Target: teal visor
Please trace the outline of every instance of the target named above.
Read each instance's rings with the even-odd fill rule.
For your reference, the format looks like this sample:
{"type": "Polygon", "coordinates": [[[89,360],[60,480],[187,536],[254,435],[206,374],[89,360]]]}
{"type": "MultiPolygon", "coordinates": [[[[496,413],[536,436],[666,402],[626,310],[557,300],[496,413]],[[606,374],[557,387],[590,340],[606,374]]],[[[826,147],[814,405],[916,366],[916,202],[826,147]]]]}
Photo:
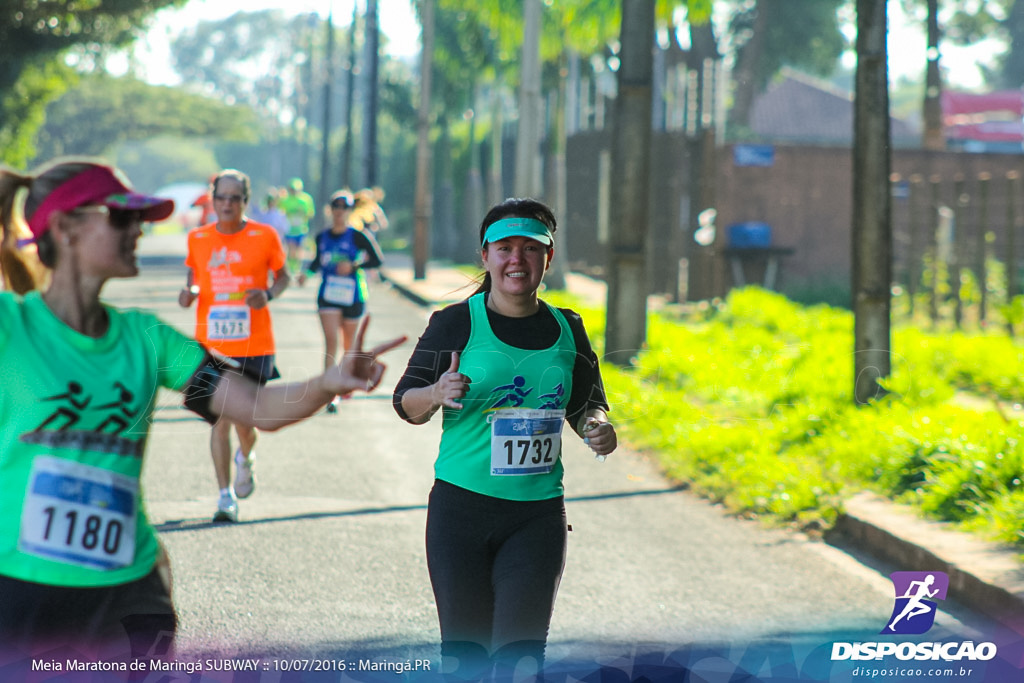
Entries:
{"type": "Polygon", "coordinates": [[[494,222],[486,229],[482,247],[488,243],[515,236],[520,236],[530,238],[549,246],[553,245],[553,236],[547,225],[540,221],[532,218],[514,217],[509,217],[494,222]]]}

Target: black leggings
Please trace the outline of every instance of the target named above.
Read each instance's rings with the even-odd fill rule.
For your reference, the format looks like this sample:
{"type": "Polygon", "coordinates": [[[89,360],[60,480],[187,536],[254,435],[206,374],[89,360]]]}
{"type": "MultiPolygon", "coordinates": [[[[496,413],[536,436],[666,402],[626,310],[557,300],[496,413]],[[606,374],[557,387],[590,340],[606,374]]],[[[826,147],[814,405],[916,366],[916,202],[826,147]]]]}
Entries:
{"type": "Polygon", "coordinates": [[[511,501],[475,493],[436,479],[429,500],[426,535],[427,562],[437,606],[441,635],[442,670],[469,679],[487,674],[493,664],[510,673],[524,657],[534,658],[526,666],[542,666],[550,619],[565,560],[567,537],[566,517],[563,497],[537,501],[511,501]]]}

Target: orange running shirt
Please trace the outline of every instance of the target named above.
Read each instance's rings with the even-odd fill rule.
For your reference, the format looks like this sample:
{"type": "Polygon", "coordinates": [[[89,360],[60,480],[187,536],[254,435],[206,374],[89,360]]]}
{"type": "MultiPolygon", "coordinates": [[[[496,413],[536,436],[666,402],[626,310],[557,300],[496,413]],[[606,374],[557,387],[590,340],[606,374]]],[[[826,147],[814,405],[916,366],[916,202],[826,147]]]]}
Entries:
{"type": "Polygon", "coordinates": [[[209,348],[227,356],[236,357],[262,356],[276,353],[269,307],[254,310],[245,304],[245,294],[248,289],[268,289],[268,273],[276,272],[285,266],[286,256],[277,233],[271,226],[248,220],[240,231],[230,235],[218,232],[215,222],[195,228],[188,233],[188,253],[185,263],[193,271],[194,282],[199,288],[196,323],[196,339],[209,348]]]}

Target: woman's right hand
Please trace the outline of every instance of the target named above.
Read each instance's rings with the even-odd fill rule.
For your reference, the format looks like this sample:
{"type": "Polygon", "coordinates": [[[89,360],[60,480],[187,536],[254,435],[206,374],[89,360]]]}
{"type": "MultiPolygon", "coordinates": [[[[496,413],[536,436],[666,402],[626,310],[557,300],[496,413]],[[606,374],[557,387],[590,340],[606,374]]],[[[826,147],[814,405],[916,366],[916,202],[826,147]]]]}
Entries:
{"type": "Polygon", "coordinates": [[[325,388],[337,395],[348,393],[352,391],[372,391],[378,386],[384,374],[385,365],[377,361],[377,357],[407,341],[405,336],[398,337],[378,345],[367,351],[362,350],[364,336],[370,318],[366,315],[359,324],[352,349],[344,354],[340,363],[332,367],[324,373],[325,388]]]}
{"type": "Polygon", "coordinates": [[[471,379],[467,376],[459,372],[460,359],[458,352],[453,352],[450,367],[432,387],[432,398],[435,406],[457,409],[462,409],[463,405],[459,401],[467,394],[471,379]]]}

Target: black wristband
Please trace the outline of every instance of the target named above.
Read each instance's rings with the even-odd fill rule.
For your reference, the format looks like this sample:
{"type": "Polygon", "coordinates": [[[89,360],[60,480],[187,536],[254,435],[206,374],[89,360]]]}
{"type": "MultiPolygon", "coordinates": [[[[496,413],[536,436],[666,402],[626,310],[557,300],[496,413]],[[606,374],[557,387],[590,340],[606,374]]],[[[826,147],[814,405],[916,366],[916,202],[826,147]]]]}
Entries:
{"type": "Polygon", "coordinates": [[[213,394],[222,377],[224,366],[223,362],[208,355],[201,366],[195,372],[184,389],[184,406],[205,420],[211,425],[217,423],[218,417],[212,410],[210,405],[213,394]]]}
{"type": "Polygon", "coordinates": [[[265,292],[267,299],[268,302],[272,301],[274,297],[271,288],[266,288],[265,292]]]}

